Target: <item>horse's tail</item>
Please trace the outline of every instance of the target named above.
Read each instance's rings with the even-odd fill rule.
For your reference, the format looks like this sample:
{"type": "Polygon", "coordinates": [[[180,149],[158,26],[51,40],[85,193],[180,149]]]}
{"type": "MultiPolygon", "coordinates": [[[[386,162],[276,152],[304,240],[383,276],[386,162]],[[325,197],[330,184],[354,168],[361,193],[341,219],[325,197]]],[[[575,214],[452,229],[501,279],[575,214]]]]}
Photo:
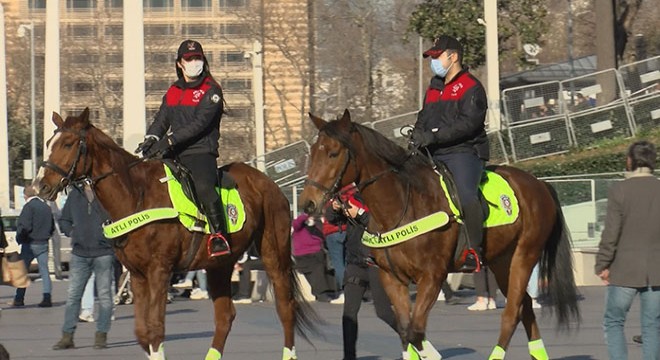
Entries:
{"type": "Polygon", "coordinates": [[[321,337],[322,335],[316,324],[323,324],[325,323],[306,299],[305,299],[301,290],[301,285],[296,274],[296,271],[292,268],[289,274],[296,311],[295,312],[295,325],[296,333],[312,346],[313,345],[307,334],[313,334],[321,337]]]}
{"type": "Polygon", "coordinates": [[[576,320],[578,327],[581,320],[580,312],[578,304],[579,296],[574,277],[571,247],[571,239],[560,204],[556,190],[549,184],[544,182],[554,201],[556,208],[557,216],[552,233],[546,244],[541,258],[540,269],[540,279],[543,284],[540,288],[542,297],[548,300],[553,307],[550,311],[556,311],[557,317],[557,327],[562,328],[570,328],[570,320],[576,320]]]}

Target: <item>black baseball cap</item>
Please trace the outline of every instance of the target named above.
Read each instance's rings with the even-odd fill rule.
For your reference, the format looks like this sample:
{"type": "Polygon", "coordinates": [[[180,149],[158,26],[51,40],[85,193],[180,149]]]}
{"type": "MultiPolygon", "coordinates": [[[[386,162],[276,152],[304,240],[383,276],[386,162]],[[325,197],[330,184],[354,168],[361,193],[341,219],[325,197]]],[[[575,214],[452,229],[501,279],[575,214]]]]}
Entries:
{"type": "Polygon", "coordinates": [[[188,58],[194,56],[199,56],[204,57],[204,54],[202,46],[199,42],[192,40],[184,40],[180,45],[177,52],[177,60],[184,58],[188,58]]]}
{"type": "Polygon", "coordinates": [[[453,50],[458,52],[461,57],[463,49],[461,43],[455,38],[451,36],[447,35],[442,35],[435,39],[433,47],[427,50],[423,54],[424,58],[431,56],[431,57],[436,58],[440,56],[444,51],[449,50],[453,50]]]}

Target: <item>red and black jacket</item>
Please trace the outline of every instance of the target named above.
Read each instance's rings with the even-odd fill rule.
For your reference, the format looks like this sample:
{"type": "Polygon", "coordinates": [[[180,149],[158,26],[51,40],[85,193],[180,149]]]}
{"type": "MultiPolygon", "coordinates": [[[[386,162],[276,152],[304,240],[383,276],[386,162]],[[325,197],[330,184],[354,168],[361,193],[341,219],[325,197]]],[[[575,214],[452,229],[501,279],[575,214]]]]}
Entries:
{"type": "Polygon", "coordinates": [[[444,84],[444,79],[437,76],[433,77],[425,95],[424,105],[418,116],[415,127],[425,132],[431,132],[434,136],[434,142],[427,147],[432,154],[445,154],[459,152],[474,152],[483,160],[489,160],[489,151],[488,140],[485,129],[485,122],[487,107],[487,100],[485,91],[481,83],[464,68],[448,83],[444,84]]]}
{"type": "Polygon", "coordinates": [[[185,154],[195,154],[206,153],[218,156],[219,127],[223,111],[223,96],[221,86],[210,76],[203,74],[198,81],[187,83],[182,77],[171,85],[164,97],[158,113],[147,131],[147,135],[154,135],[160,138],[168,134],[174,144],[174,153],[178,155],[185,154]]]}

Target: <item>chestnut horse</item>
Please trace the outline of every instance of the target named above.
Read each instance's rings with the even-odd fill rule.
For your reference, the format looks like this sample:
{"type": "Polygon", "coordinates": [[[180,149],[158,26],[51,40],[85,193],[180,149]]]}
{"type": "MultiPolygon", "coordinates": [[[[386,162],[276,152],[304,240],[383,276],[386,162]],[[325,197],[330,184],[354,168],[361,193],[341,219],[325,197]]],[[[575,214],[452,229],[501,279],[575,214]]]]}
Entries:
{"type": "MultiPolygon", "coordinates": [[[[317,318],[312,308],[302,298],[292,265],[290,235],[291,218],[288,200],[275,183],[260,171],[241,163],[234,163],[225,167],[235,181],[246,211],[246,221],[241,231],[231,234],[232,254],[218,259],[209,259],[206,250],[206,235],[195,254],[189,269],[207,269],[208,290],[213,303],[215,319],[215,334],[206,359],[219,359],[224,351],[226,340],[236,313],[231,297],[231,277],[234,264],[252,242],[256,242],[266,270],[274,289],[277,311],[283,328],[284,338],[283,359],[295,359],[294,329],[305,338],[304,330],[315,330],[314,322],[317,318]]],[[[158,180],[165,177],[162,161],[140,159],[121,148],[109,137],[89,122],[89,110],[85,109],[78,117],[69,116],[64,122],[58,113],[53,113],[53,121],[57,127],[54,137],[49,141],[50,155],[41,170],[36,184],[43,198],[52,199],[68,184],[84,181],[92,183],[95,194],[111,220],[117,220],[146,209],[172,206],[166,185],[158,180]]],[[[116,255],[131,273],[131,285],[134,296],[135,332],[139,343],[151,359],[165,359],[163,344],[165,332],[165,315],[168,286],[174,270],[184,267],[193,236],[176,218],[153,222],[129,233],[121,243],[114,243],[116,255]]]]}
{"type": "MultiPolygon", "coordinates": [[[[347,109],[342,118],[328,122],[310,114],[311,120],[319,130],[317,141],[312,147],[308,176],[300,201],[308,212],[318,212],[330,198],[335,198],[342,187],[354,181],[371,213],[371,218],[367,231],[374,233],[384,233],[441,210],[451,215],[447,199],[440,185],[438,174],[434,172],[428,159],[422,155],[413,155],[374,130],[351,121],[349,113],[347,109]]],[[[545,279],[542,293],[553,304],[559,325],[568,327],[570,320],[579,320],[578,295],[574,280],[570,239],[555,192],[549,185],[516,168],[500,166],[493,169],[509,182],[517,197],[520,209],[519,218],[512,224],[485,229],[484,250],[484,262],[495,274],[498,284],[508,301],[502,314],[499,338],[489,359],[502,359],[518,324],[522,319],[529,341],[530,353],[533,359],[548,359],[526,289],[533,267],[541,258],[541,279],[545,279]]],[[[371,250],[380,271],[380,278],[395,309],[402,346],[412,359],[442,359],[425,335],[429,312],[435,303],[446,275],[460,267],[460,260],[454,260],[460,226],[452,220],[447,225],[396,245],[371,250]],[[408,284],[416,282],[418,291],[413,308],[410,300],[408,284]]]]}

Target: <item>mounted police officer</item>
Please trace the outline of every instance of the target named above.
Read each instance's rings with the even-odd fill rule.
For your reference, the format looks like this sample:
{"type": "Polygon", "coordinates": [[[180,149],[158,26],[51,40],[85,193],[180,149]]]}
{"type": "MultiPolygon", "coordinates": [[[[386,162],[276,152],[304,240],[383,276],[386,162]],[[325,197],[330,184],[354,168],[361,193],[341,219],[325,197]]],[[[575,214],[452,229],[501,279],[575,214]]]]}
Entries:
{"type": "Polygon", "coordinates": [[[451,173],[457,188],[463,214],[463,220],[467,229],[470,245],[464,264],[459,271],[470,272],[480,269],[481,247],[483,235],[483,215],[478,196],[478,189],[485,163],[489,158],[489,147],[485,127],[487,104],[486,93],[481,83],[462,65],[463,47],[458,40],[450,36],[442,35],[435,41],[434,46],[423,53],[424,58],[430,57],[431,61],[430,65],[434,75],[426,92],[423,108],[419,113],[411,139],[412,146],[428,149],[436,163],[443,162],[451,173]]]}
{"type": "Polygon", "coordinates": [[[170,87],[165,95],[153,122],[146,132],[145,140],[136,148],[136,153],[141,152],[145,158],[160,156],[174,157],[191,172],[195,186],[197,198],[201,203],[202,210],[206,216],[212,231],[207,247],[210,258],[230,253],[223,205],[215,189],[218,181],[217,174],[217,163],[220,120],[224,112],[224,101],[221,87],[211,74],[208,61],[204,55],[202,44],[193,40],[185,40],[179,45],[175,66],[178,79],[170,87]]]}

